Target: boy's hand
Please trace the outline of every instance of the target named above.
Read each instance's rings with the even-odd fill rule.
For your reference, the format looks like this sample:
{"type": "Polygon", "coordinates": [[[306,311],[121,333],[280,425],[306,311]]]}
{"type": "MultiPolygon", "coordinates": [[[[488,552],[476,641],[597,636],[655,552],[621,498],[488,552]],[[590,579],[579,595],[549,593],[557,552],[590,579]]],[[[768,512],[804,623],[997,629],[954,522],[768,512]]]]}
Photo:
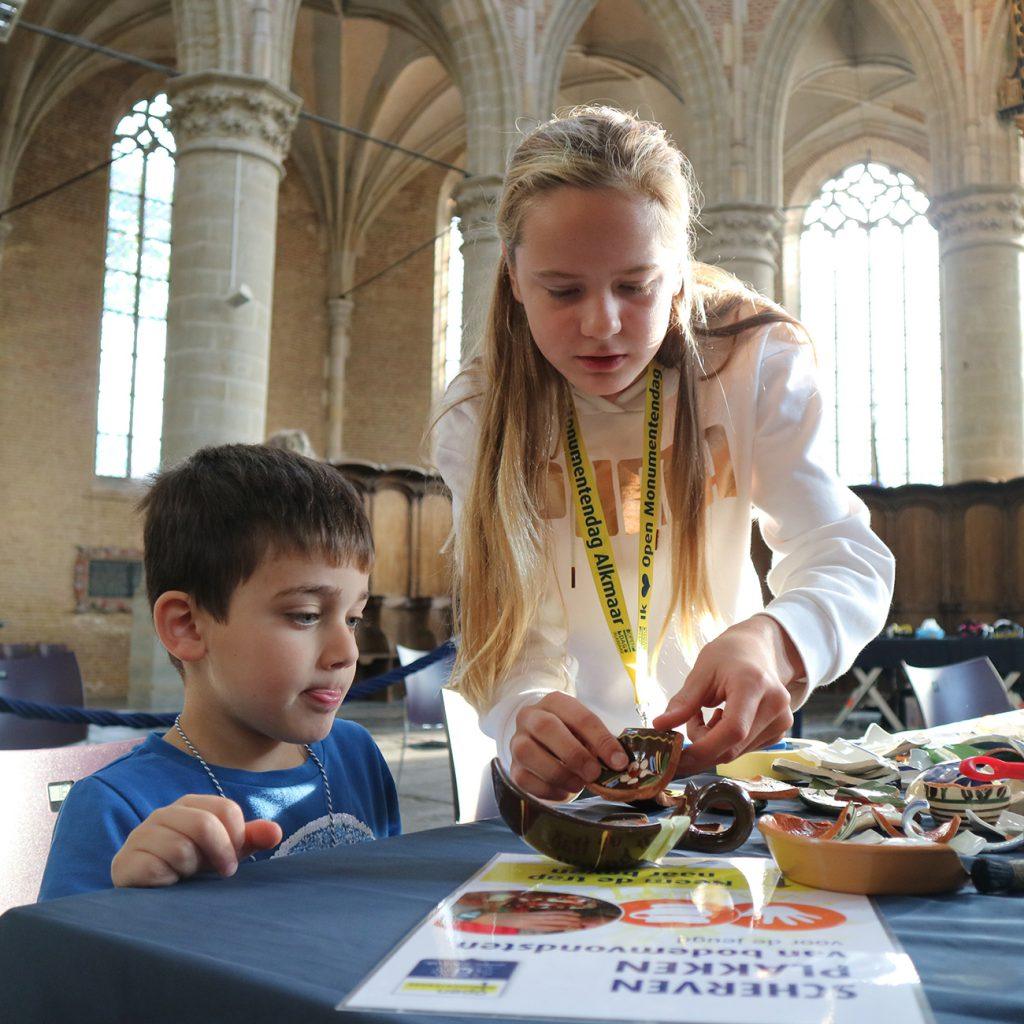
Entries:
{"type": "Polygon", "coordinates": [[[587,709],[578,699],[561,692],[553,692],[518,713],[516,721],[517,728],[510,744],[512,757],[511,778],[520,788],[540,798],[554,800],[567,800],[601,775],[605,768],[623,769],[629,762],[620,744],[596,715],[587,709]]]}
{"type": "Polygon", "coordinates": [[[245,823],[241,809],[235,802],[219,796],[205,795],[186,795],[170,805],[157,810],[132,831],[111,864],[111,876],[115,887],[153,887],[170,885],[203,871],[213,870],[224,876],[232,876],[240,862],[255,851],[272,848],[282,841],[282,830],[278,824],[262,818],[245,823]]]}
{"type": "Polygon", "coordinates": [[[655,729],[673,729],[684,723],[692,746],[685,747],[677,770],[688,775],[734,759],[746,752],[777,743],[792,725],[791,696],[786,684],[803,675],[803,663],[787,633],[771,617],[758,614],[729,628],[702,649],[681,690],[670,701],[664,713],[652,721],[655,729]],[[718,708],[705,724],[702,708],[718,708]]]}

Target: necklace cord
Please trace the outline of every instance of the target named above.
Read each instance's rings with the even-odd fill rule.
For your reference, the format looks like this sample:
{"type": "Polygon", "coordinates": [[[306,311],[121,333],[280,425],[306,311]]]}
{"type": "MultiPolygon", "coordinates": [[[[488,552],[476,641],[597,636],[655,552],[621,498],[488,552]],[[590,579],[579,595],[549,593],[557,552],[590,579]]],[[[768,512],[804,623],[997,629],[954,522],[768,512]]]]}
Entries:
{"type": "MultiPolygon", "coordinates": [[[[340,845],[333,810],[332,794],[325,767],[310,745],[303,744],[304,749],[317,767],[323,783],[325,798],[332,838],[332,848],[340,845]]],[[[177,715],[173,724],[175,729],[191,755],[198,761],[205,771],[219,796],[228,799],[219,781],[209,765],[189,739],[180,724],[180,715],[177,715]]],[[[250,855],[249,860],[255,861],[255,855],[250,855]]]]}

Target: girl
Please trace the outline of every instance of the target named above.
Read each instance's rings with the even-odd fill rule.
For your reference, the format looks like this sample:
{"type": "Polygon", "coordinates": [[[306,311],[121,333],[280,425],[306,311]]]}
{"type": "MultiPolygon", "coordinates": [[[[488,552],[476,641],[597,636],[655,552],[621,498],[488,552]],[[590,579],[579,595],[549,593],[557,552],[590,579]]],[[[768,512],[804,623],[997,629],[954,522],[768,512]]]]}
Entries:
{"type": "Polygon", "coordinates": [[[837,480],[816,448],[821,409],[809,347],[797,322],[730,276],[691,259],[692,190],[685,159],[659,127],[610,108],[586,107],[541,125],[526,136],[511,157],[496,220],[503,250],[482,352],[452,385],[435,431],[435,461],[454,498],[459,690],[477,707],[516,783],[543,798],[564,799],[627,759],[613,734],[632,724],[670,729],[685,725],[690,740],[681,767],[692,772],[779,740],[811,689],[840,675],[884,622],[893,583],[893,557],[870,529],[866,507],[837,480]],[[749,558],[752,507],[774,556],[768,582],[775,598],[762,610],[759,583],[749,558]]]}

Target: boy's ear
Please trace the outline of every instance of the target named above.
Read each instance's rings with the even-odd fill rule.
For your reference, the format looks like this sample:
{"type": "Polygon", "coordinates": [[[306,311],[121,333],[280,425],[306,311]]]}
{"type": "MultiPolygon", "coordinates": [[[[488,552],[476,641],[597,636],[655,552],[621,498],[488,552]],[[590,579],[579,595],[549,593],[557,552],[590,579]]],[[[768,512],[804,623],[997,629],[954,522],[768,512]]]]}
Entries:
{"type": "Polygon", "coordinates": [[[522,303],[522,299],[518,284],[514,263],[504,242],[501,248],[502,255],[509,278],[512,292],[516,301],[522,303]]]}
{"type": "Polygon", "coordinates": [[[153,621],[156,632],[161,642],[170,655],[185,663],[197,661],[207,653],[205,643],[196,620],[195,607],[192,598],[184,592],[169,591],[160,595],[153,608],[153,621]]]}

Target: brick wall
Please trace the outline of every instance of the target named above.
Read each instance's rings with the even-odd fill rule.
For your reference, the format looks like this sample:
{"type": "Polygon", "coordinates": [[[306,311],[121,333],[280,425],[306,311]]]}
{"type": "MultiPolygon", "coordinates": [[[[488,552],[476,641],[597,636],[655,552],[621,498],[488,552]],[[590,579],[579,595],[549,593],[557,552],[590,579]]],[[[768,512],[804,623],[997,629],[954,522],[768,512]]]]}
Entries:
{"type": "MultiPolygon", "coordinates": [[[[433,319],[434,247],[429,247],[355,294],[351,343],[346,373],[346,404],[343,427],[345,456],[387,463],[422,464],[421,441],[431,410],[431,375],[433,319]]],[[[368,279],[437,233],[436,214],[438,196],[447,172],[428,167],[394,197],[370,227],[355,272],[356,282],[368,279]]]]}
{"type": "MultiPolygon", "coordinates": [[[[95,695],[104,696],[124,690],[128,655],[128,615],[74,614],[73,575],[76,545],[138,547],[141,539],[130,509],[138,488],[102,484],[92,475],[102,291],[107,175],[102,171],[13,215],[0,282],[0,474],[2,478],[3,566],[0,572],[0,618],[7,622],[0,635],[6,642],[53,641],[71,644],[95,695]]],[[[115,116],[109,97],[121,95],[133,77],[122,69],[93,79],[51,111],[35,133],[20,164],[12,199],[17,202],[107,159],[115,116]]]]}
{"type": "MultiPolygon", "coordinates": [[[[103,171],[12,216],[0,283],[0,517],[4,531],[0,551],[0,639],[5,642],[64,641],[76,651],[92,703],[115,703],[127,693],[130,615],[74,612],[73,570],[77,546],[141,547],[141,533],[132,507],[142,491],[139,484],[100,480],[92,475],[107,193],[107,175],[103,171]]],[[[327,343],[326,258],[316,217],[300,176],[291,168],[281,190],[267,422],[268,431],[292,426],[306,430],[318,451],[324,451],[323,366],[327,343]]],[[[106,159],[118,111],[112,106],[134,80],[131,70],[96,76],[53,109],[33,135],[17,172],[14,203],[106,159]]]]}
{"type": "Polygon", "coordinates": [[[316,452],[323,457],[326,447],[326,416],[324,404],[325,364],[329,340],[326,234],[310,201],[305,185],[295,168],[286,163],[286,174],[282,182],[278,202],[277,251],[274,287],[266,426],[267,435],[283,429],[297,428],[306,431],[316,452]]]}

